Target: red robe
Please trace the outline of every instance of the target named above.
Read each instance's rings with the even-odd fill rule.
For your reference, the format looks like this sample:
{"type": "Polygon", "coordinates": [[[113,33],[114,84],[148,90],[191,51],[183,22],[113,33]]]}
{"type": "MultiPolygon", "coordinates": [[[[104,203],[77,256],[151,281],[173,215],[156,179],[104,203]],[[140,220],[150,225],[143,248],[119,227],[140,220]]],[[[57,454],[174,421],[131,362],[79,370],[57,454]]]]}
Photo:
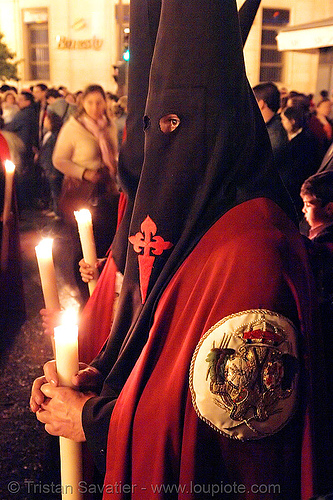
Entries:
{"type": "MultiPolygon", "coordinates": [[[[198,418],[193,406],[189,389],[189,370],[192,356],[201,337],[216,323],[231,314],[250,309],[263,308],[282,314],[294,323],[301,333],[299,349],[303,351],[309,349],[308,338],[312,331],[312,282],[305,249],[296,228],[279,208],[268,199],[258,198],[241,204],[227,212],[209,229],[175,274],[159,300],[148,340],[117,401],[110,421],[104,500],[109,498],[160,499],[196,499],[212,498],[208,491],[212,484],[217,484],[215,497],[231,499],[301,499],[301,473],[304,499],[312,495],[312,470],[301,471],[301,456],[304,409],[300,407],[295,416],[282,430],[271,436],[259,440],[242,442],[222,436],[198,418]],[[251,490],[253,485],[261,485],[262,496],[251,490]],[[163,492],[163,487],[172,488],[163,492]]],[[[302,377],[300,400],[312,393],[302,377]]]]}
{"type": "MultiPolygon", "coordinates": [[[[79,358],[81,362],[90,363],[97,355],[107,339],[111,329],[113,318],[113,309],[115,297],[115,281],[117,268],[112,257],[112,253],[110,252],[93,294],[89,299],[84,309],[80,318],[79,343],[79,358]],[[98,328],[96,331],[96,318],[100,318],[98,328]],[[103,296],[103,300],[99,299],[103,296]]],[[[126,198],[124,194],[120,193],[118,209],[118,226],[122,219],[126,204],[126,198]]]]}

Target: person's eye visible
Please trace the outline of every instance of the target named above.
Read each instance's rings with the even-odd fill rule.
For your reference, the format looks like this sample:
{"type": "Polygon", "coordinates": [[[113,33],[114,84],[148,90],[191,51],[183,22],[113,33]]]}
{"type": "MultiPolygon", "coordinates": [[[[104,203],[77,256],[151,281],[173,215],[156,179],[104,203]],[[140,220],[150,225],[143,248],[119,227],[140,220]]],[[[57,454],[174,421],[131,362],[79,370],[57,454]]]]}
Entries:
{"type": "Polygon", "coordinates": [[[172,133],[179,125],[181,121],[179,117],[175,114],[168,114],[161,118],[159,124],[160,124],[160,128],[163,133],[168,134],[172,133]]]}

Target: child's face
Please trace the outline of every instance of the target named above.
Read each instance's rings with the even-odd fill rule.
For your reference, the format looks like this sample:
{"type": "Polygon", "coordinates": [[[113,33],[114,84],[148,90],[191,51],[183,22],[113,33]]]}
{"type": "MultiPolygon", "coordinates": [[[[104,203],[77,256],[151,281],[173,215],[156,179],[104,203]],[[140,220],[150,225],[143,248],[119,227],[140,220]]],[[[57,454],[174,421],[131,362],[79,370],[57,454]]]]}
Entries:
{"type": "Polygon", "coordinates": [[[304,214],[306,220],[312,229],[313,229],[321,225],[326,223],[331,222],[329,215],[327,212],[326,206],[323,208],[321,201],[311,195],[307,194],[302,196],[303,204],[303,208],[302,210],[304,214]]]}

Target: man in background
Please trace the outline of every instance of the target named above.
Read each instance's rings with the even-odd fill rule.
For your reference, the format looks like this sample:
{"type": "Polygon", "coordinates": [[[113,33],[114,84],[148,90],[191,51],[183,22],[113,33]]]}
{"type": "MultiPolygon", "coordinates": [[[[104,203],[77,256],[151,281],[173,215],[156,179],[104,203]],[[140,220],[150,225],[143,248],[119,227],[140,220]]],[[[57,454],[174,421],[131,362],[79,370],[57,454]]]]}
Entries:
{"type": "Polygon", "coordinates": [[[22,91],[17,98],[17,102],[20,109],[16,114],[11,122],[6,125],[5,129],[16,134],[21,140],[24,146],[21,156],[21,167],[18,173],[18,201],[20,209],[31,207],[36,196],[37,181],[34,160],[35,148],[37,147],[38,141],[37,115],[33,96],[30,92],[22,91]]]}
{"type": "Polygon", "coordinates": [[[280,107],[280,92],[276,85],[272,82],[267,82],[256,85],[253,89],[256,98],[262,115],[266,125],[272,147],[273,153],[277,166],[281,165],[285,160],[288,138],[286,132],[283,127],[281,121],[278,111],[280,107]]]}
{"type": "Polygon", "coordinates": [[[42,142],[44,133],[44,121],[46,116],[47,104],[46,95],[47,87],[44,83],[39,83],[33,87],[33,95],[37,106],[38,118],[38,142],[39,146],[42,142]]]}

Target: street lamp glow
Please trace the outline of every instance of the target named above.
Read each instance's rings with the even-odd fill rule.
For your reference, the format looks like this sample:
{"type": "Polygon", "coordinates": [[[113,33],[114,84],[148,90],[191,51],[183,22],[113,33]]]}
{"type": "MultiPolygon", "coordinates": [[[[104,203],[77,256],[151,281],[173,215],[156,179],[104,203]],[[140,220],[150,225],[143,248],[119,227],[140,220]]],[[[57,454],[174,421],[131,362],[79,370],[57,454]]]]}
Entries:
{"type": "Polygon", "coordinates": [[[130,59],[130,52],[128,48],[123,54],[123,57],[124,61],[128,62],[130,59]]]}

